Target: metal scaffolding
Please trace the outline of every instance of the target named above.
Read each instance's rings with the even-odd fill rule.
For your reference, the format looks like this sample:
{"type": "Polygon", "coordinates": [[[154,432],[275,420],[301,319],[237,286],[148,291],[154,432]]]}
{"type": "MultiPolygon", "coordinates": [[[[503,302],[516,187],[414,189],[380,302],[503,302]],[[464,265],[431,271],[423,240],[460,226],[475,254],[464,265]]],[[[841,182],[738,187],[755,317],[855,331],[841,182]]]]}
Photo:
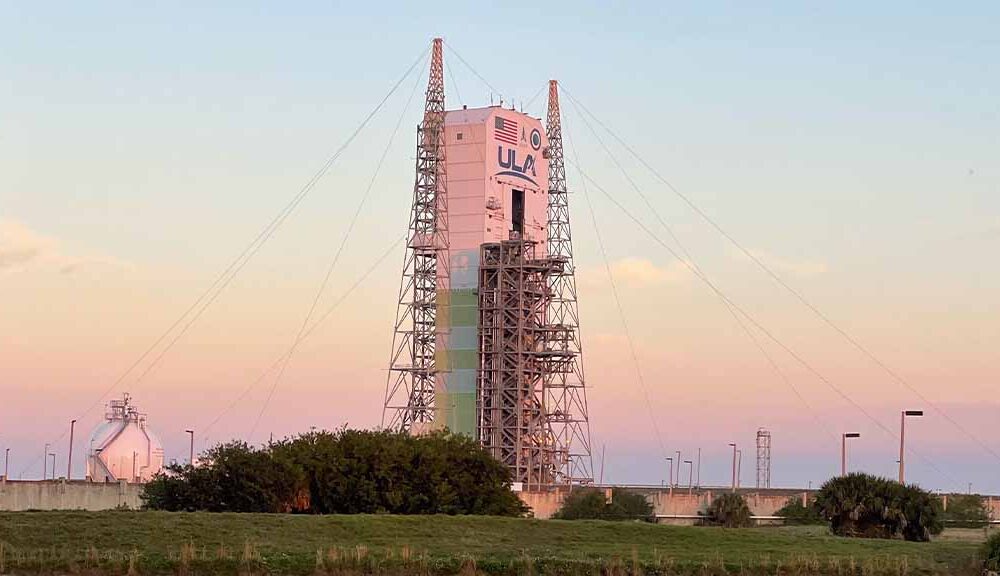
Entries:
{"type": "Polygon", "coordinates": [[[593,466],[588,412],[582,354],[569,207],[557,82],[552,79],[549,84],[547,119],[547,132],[548,146],[546,153],[549,168],[547,241],[548,257],[561,263],[559,270],[551,274],[548,281],[551,294],[548,316],[552,324],[560,326],[566,337],[551,342],[567,359],[568,369],[548,372],[545,376],[545,391],[546,419],[556,444],[554,451],[555,476],[554,483],[563,485],[593,483],[593,466]]]}
{"type": "Polygon", "coordinates": [[[757,431],[756,441],[757,455],[757,465],[756,488],[770,488],[771,480],[771,433],[767,430],[762,428],[757,431]]]}
{"type": "Polygon", "coordinates": [[[545,381],[551,374],[570,371],[575,356],[566,350],[565,341],[570,337],[565,327],[549,323],[548,316],[552,294],[550,288],[551,277],[563,273],[564,261],[556,259],[535,258],[535,243],[519,239],[515,239],[481,245],[479,296],[479,368],[477,387],[478,440],[487,451],[510,468],[513,482],[521,483],[524,490],[547,488],[557,483],[562,449],[552,435],[545,403],[545,381]]]}
{"type": "Polygon", "coordinates": [[[434,420],[435,392],[440,374],[435,358],[438,342],[437,311],[439,290],[448,285],[448,218],[445,167],[444,119],[445,115],[442,40],[436,37],[433,42],[431,64],[423,120],[417,131],[416,175],[407,244],[394,328],[393,344],[382,419],[382,425],[391,429],[419,432],[431,426],[434,420]]]}

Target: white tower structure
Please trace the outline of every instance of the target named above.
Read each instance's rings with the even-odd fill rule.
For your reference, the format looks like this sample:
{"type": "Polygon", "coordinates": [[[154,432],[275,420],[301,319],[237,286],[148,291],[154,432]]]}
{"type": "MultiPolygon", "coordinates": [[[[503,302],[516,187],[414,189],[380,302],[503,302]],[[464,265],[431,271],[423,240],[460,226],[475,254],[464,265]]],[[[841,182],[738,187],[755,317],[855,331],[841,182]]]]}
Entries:
{"type": "Polygon", "coordinates": [[[104,422],[97,427],[91,436],[87,458],[87,478],[99,482],[125,480],[132,482],[147,482],[163,468],[163,448],[158,438],[147,428],[146,415],[139,412],[127,392],[120,400],[113,400],[109,403],[104,422]]]}

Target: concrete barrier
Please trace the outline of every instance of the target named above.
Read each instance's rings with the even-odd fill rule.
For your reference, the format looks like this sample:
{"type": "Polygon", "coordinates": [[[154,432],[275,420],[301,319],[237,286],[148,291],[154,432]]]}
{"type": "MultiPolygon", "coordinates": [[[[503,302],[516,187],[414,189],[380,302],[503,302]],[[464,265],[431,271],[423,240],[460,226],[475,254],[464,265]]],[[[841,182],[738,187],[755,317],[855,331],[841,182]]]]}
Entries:
{"type": "MultiPolygon", "coordinates": [[[[689,493],[687,489],[643,486],[621,487],[644,495],[653,507],[654,514],[660,523],[681,524],[688,525],[697,523],[701,515],[705,513],[714,498],[720,494],[732,490],[723,487],[695,489],[689,493]]],[[[776,513],[792,499],[807,503],[815,491],[796,489],[751,489],[739,489],[740,494],[745,498],[752,515],[758,518],[758,523],[772,523],[779,520],[776,513]]],[[[523,492],[519,494],[523,502],[531,508],[535,518],[550,519],[559,509],[568,493],[564,491],[551,491],[549,492],[523,492]]],[[[992,521],[1000,521],[1000,498],[993,496],[984,496],[984,504],[992,521]]],[[[610,490],[610,486],[601,489],[610,490]]]]}
{"type": "Polygon", "coordinates": [[[98,483],[83,481],[54,480],[50,481],[12,481],[2,480],[0,484],[0,511],[51,510],[85,510],[94,511],[115,509],[120,507],[137,508],[141,506],[140,496],[143,485],[125,482],[113,483],[98,483]]]}

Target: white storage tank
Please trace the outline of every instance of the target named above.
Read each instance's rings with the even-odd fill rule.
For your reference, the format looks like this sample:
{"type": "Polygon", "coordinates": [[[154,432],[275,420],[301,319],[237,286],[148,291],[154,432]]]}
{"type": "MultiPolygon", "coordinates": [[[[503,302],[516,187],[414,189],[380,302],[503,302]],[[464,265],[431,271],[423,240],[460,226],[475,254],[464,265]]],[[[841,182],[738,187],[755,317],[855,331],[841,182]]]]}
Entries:
{"type": "Polygon", "coordinates": [[[108,482],[122,480],[133,482],[146,482],[163,469],[163,448],[158,438],[147,428],[146,415],[139,412],[126,392],[120,400],[113,400],[109,403],[104,422],[97,427],[91,436],[87,460],[87,477],[96,482],[108,482]]]}

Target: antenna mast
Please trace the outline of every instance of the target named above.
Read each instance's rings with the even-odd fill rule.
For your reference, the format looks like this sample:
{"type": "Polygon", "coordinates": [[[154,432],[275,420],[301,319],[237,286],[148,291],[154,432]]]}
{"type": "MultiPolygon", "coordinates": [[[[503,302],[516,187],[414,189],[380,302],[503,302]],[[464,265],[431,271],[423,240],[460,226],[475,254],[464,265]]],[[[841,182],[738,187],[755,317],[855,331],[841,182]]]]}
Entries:
{"type": "Polygon", "coordinates": [[[570,357],[568,369],[551,372],[547,376],[545,399],[548,424],[556,444],[555,448],[556,484],[593,483],[593,467],[589,421],[583,365],[573,253],[557,80],[550,80],[547,113],[548,203],[547,242],[549,258],[561,260],[563,264],[561,271],[550,276],[549,285],[552,295],[548,313],[549,321],[552,325],[561,326],[567,336],[554,343],[570,357]]]}
{"type": "Polygon", "coordinates": [[[438,345],[437,294],[448,286],[448,218],[446,186],[444,129],[445,107],[442,38],[434,38],[423,120],[417,131],[416,173],[406,251],[401,281],[382,419],[382,425],[391,429],[419,433],[430,428],[434,422],[435,398],[441,376],[435,357],[438,345]]]}

